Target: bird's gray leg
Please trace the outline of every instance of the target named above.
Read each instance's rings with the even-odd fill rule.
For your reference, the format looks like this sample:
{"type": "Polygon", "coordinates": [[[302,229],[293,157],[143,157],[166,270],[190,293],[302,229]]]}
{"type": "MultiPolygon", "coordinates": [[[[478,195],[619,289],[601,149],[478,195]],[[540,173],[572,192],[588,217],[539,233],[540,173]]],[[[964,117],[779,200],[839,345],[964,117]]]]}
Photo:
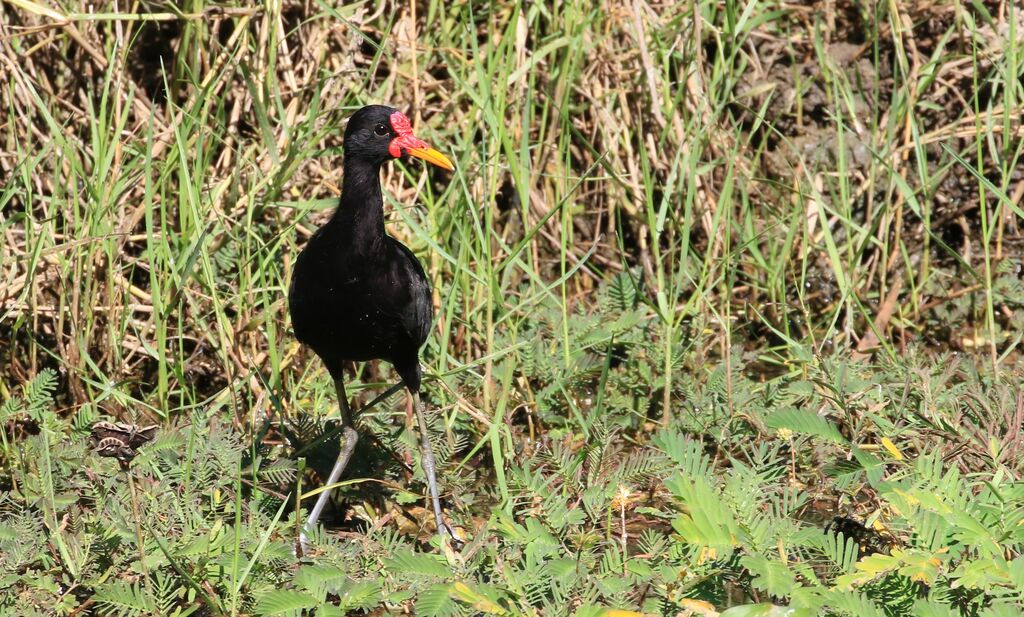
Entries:
{"type": "MultiPolygon", "coordinates": [[[[344,441],[337,459],[328,477],[325,486],[330,487],[338,481],[345,469],[354,451],[358,438],[358,434],[355,429],[344,386],[343,376],[340,372],[334,382],[341,411],[341,417],[343,428],[342,437],[344,441]]],[[[308,551],[308,541],[307,534],[316,527],[318,520],[330,497],[333,488],[328,488],[321,492],[303,527],[300,537],[301,548],[304,553],[308,551]]]]}
{"type": "Polygon", "coordinates": [[[437,525],[437,532],[443,537],[452,537],[457,541],[462,542],[454,534],[444,520],[441,509],[436,479],[436,466],[429,438],[425,416],[419,392],[412,392],[413,399],[421,436],[421,451],[422,463],[428,484],[437,525]]]}

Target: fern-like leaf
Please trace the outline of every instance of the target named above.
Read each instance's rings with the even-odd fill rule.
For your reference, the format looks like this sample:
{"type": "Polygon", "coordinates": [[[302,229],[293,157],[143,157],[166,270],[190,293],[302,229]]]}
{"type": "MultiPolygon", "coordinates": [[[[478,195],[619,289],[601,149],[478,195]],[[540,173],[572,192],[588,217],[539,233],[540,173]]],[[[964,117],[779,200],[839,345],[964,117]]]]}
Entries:
{"type": "Polygon", "coordinates": [[[261,597],[254,609],[254,613],[262,617],[299,617],[303,610],[314,608],[322,602],[307,593],[293,590],[280,589],[268,592],[261,597]]]}
{"type": "Polygon", "coordinates": [[[101,614],[108,615],[112,617],[134,617],[158,613],[158,605],[152,598],[148,597],[139,583],[131,584],[121,581],[113,581],[100,586],[93,598],[101,614]]]}

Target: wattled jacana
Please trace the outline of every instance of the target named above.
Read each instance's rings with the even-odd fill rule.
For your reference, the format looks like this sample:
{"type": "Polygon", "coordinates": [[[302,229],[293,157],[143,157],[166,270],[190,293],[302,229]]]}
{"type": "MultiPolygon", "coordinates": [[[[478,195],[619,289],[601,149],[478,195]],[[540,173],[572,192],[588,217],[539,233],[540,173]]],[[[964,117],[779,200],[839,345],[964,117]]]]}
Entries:
{"type": "MultiPolygon", "coordinates": [[[[419,262],[409,249],[385,233],[379,171],[384,162],[407,154],[451,171],[455,168],[449,159],[414,136],[408,118],[393,108],[371,104],[358,110],[349,121],[344,134],[344,176],[339,206],[326,224],[316,231],[296,260],[289,296],[289,307],[296,336],[320,357],[333,378],[341,410],[344,443],[326,485],[337,483],[353,452],[358,438],[344,388],[344,362],[384,359],[393,365],[413,398],[422,442],[422,460],[440,535],[449,532],[442,518],[436,480],[435,466],[419,395],[421,376],[418,354],[428,335],[433,315],[429,284],[419,262]]],[[[321,492],[301,534],[303,546],[307,533],[315,526],[331,492],[321,492]]]]}

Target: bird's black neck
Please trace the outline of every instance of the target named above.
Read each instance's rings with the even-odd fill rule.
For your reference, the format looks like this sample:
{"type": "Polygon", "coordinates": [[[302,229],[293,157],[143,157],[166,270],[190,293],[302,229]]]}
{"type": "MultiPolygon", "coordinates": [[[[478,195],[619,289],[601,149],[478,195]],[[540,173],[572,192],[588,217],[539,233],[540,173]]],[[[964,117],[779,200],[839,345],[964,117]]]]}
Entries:
{"type": "Polygon", "coordinates": [[[383,201],[379,177],[380,164],[354,157],[345,161],[342,191],[339,206],[333,216],[331,222],[345,239],[350,249],[357,252],[367,252],[384,238],[383,201]]]}

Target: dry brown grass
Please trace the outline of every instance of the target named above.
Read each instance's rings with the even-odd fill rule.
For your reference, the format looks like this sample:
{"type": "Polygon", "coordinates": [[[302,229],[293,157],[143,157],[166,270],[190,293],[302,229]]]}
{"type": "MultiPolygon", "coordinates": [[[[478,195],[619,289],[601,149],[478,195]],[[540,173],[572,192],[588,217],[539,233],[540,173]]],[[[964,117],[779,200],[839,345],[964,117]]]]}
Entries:
{"type": "MultiPolygon", "coordinates": [[[[726,350],[731,339],[763,345],[764,326],[872,352],[881,338],[896,349],[915,339],[953,347],[985,347],[994,361],[1007,342],[1003,332],[1018,320],[1015,300],[968,311],[944,333],[932,308],[992,289],[1000,264],[1019,257],[1020,127],[1018,93],[1000,91],[999,78],[1007,70],[1006,3],[990,3],[991,23],[966,7],[925,2],[877,7],[876,12],[833,0],[746,17],[763,21],[732,33],[721,6],[615,1],[582,13],[561,4],[550,14],[518,13],[510,3],[479,12],[428,5],[365,5],[329,11],[294,1],[269,9],[210,6],[191,14],[156,5],[67,6],[77,14],[32,3],[3,4],[0,47],[4,84],[1,170],[8,179],[1,220],[6,258],[0,272],[6,380],[22,381],[46,364],[65,368],[73,402],[94,397],[97,376],[152,383],[173,357],[212,394],[252,368],[280,370],[295,348],[288,343],[281,298],[271,303],[235,288],[228,307],[210,287],[170,266],[153,266],[150,242],[160,243],[168,259],[205,229],[209,255],[223,248],[254,254],[241,226],[257,226],[260,242],[278,243],[293,224],[300,244],[321,216],[300,220],[282,201],[306,203],[338,194],[338,137],[347,108],[380,100],[412,111],[417,125],[458,155],[464,184],[446,194],[478,214],[492,239],[485,252],[447,261],[428,250],[431,276],[443,280],[454,266],[480,269],[478,259],[504,263],[527,231],[539,226],[523,256],[497,289],[463,288],[462,308],[477,316],[446,337],[453,356],[467,359],[494,351],[494,335],[472,304],[516,293],[530,278],[554,280],[564,268],[584,264],[566,284],[566,300],[586,303],[609,274],[638,267],[652,298],[663,292],[663,308],[703,316],[701,322],[736,314],[739,327],[715,327],[700,356],[726,350]],[[944,147],[973,163],[1000,191],[986,190],[944,147]],[[152,275],[174,273],[153,300],[152,275]],[[271,342],[257,323],[281,324],[271,342]]],[[[385,183],[399,203],[413,203],[436,179],[388,172],[385,183]]],[[[434,209],[425,221],[443,248],[457,255],[455,223],[434,209]]],[[[286,236],[279,277],[262,277],[248,270],[231,283],[284,283],[295,244],[286,236]]]]}

